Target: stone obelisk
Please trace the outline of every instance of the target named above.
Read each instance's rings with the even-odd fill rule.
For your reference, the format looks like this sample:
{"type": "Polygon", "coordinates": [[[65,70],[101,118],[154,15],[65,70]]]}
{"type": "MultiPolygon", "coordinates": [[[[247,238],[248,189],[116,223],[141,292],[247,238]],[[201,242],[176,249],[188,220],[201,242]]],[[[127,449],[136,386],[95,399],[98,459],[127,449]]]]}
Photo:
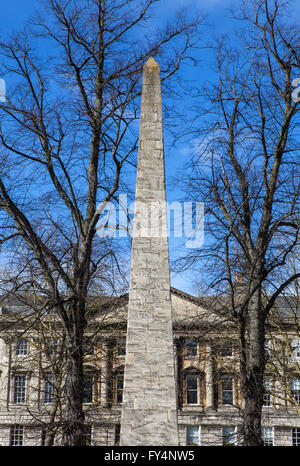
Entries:
{"type": "Polygon", "coordinates": [[[143,79],[138,158],[133,234],[126,351],[121,428],[121,446],[159,446],[178,445],[176,394],[170,291],[169,257],[168,246],[164,156],[160,69],[155,60],[151,57],[144,66],[143,79]]]}

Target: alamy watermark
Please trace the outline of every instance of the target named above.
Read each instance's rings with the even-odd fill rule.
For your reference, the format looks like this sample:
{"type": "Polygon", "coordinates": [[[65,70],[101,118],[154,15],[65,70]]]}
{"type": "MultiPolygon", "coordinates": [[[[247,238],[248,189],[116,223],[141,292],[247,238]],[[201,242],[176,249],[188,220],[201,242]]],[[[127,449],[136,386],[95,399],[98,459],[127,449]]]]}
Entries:
{"type": "Polygon", "coordinates": [[[127,194],[120,194],[116,204],[109,202],[104,206],[99,206],[100,217],[96,228],[98,237],[124,238],[128,236],[135,238],[161,238],[166,237],[185,238],[185,244],[186,248],[198,248],[202,246],[204,241],[204,202],[176,202],[168,203],[164,201],[149,201],[137,200],[129,205],[127,194]]]}

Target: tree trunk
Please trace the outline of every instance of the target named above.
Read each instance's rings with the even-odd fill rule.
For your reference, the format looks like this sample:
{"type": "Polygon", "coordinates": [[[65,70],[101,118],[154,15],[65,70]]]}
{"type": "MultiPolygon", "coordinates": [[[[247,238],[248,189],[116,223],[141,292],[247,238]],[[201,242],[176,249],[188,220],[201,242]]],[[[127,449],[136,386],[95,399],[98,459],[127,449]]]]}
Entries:
{"type": "Polygon", "coordinates": [[[262,410],[264,389],[263,378],[265,362],[264,349],[264,317],[261,298],[262,296],[261,285],[256,282],[253,286],[254,291],[250,299],[248,311],[249,335],[249,350],[242,348],[241,373],[241,386],[244,404],[243,444],[246,446],[258,446],[263,444],[261,436],[261,414],[262,410]]]}
{"type": "Polygon", "coordinates": [[[243,442],[244,446],[258,446],[263,444],[261,437],[261,417],[262,397],[260,383],[261,377],[261,373],[259,369],[254,367],[251,367],[245,377],[242,376],[242,383],[243,387],[242,391],[245,405],[244,406],[243,435],[243,442]]]}
{"type": "Polygon", "coordinates": [[[66,381],[65,385],[66,405],[66,421],[63,427],[63,445],[68,446],[85,446],[85,437],[84,414],[82,407],[83,399],[83,352],[84,320],[80,311],[76,309],[74,315],[77,322],[67,329],[68,338],[66,345],[66,381]]]}
{"type": "Polygon", "coordinates": [[[52,446],[54,445],[55,437],[55,432],[51,431],[47,433],[46,436],[45,442],[45,446],[52,446]]]}

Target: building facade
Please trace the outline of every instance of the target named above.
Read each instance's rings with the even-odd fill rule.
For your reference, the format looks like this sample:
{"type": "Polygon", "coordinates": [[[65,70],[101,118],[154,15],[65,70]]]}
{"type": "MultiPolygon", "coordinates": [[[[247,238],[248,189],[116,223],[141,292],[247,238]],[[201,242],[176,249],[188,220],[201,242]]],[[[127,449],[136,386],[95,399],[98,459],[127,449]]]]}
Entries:
{"type": "MultiPolygon", "coordinates": [[[[237,335],[234,322],[224,318],[224,313],[214,312],[213,300],[201,300],[172,288],[171,295],[173,324],[179,444],[208,446],[229,445],[239,445],[242,441],[240,433],[242,425],[243,404],[240,391],[237,335]]],[[[61,429],[64,419],[64,337],[57,315],[44,313],[38,316],[22,306],[3,304],[0,319],[1,330],[0,349],[0,445],[61,445],[61,429]]],[[[120,426],[126,344],[126,322],[129,296],[125,295],[111,303],[94,303],[86,338],[85,351],[84,403],[87,445],[118,445],[120,441],[120,426]]],[[[300,342],[292,319],[273,317],[267,328],[266,354],[268,359],[266,369],[262,435],[265,445],[288,446],[300,446],[300,342]]]]}

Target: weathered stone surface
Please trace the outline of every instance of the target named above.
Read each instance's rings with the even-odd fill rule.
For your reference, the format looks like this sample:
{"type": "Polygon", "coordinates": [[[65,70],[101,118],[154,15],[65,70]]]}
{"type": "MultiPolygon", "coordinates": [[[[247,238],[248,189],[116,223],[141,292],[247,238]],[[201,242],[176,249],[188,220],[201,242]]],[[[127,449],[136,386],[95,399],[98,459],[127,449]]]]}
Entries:
{"type": "Polygon", "coordinates": [[[178,438],[172,325],[170,289],[165,177],[160,72],[158,64],[151,57],[144,66],[137,176],[135,213],[133,235],[127,336],[123,400],[121,423],[121,446],[148,445],[178,445],[178,438]]]}

